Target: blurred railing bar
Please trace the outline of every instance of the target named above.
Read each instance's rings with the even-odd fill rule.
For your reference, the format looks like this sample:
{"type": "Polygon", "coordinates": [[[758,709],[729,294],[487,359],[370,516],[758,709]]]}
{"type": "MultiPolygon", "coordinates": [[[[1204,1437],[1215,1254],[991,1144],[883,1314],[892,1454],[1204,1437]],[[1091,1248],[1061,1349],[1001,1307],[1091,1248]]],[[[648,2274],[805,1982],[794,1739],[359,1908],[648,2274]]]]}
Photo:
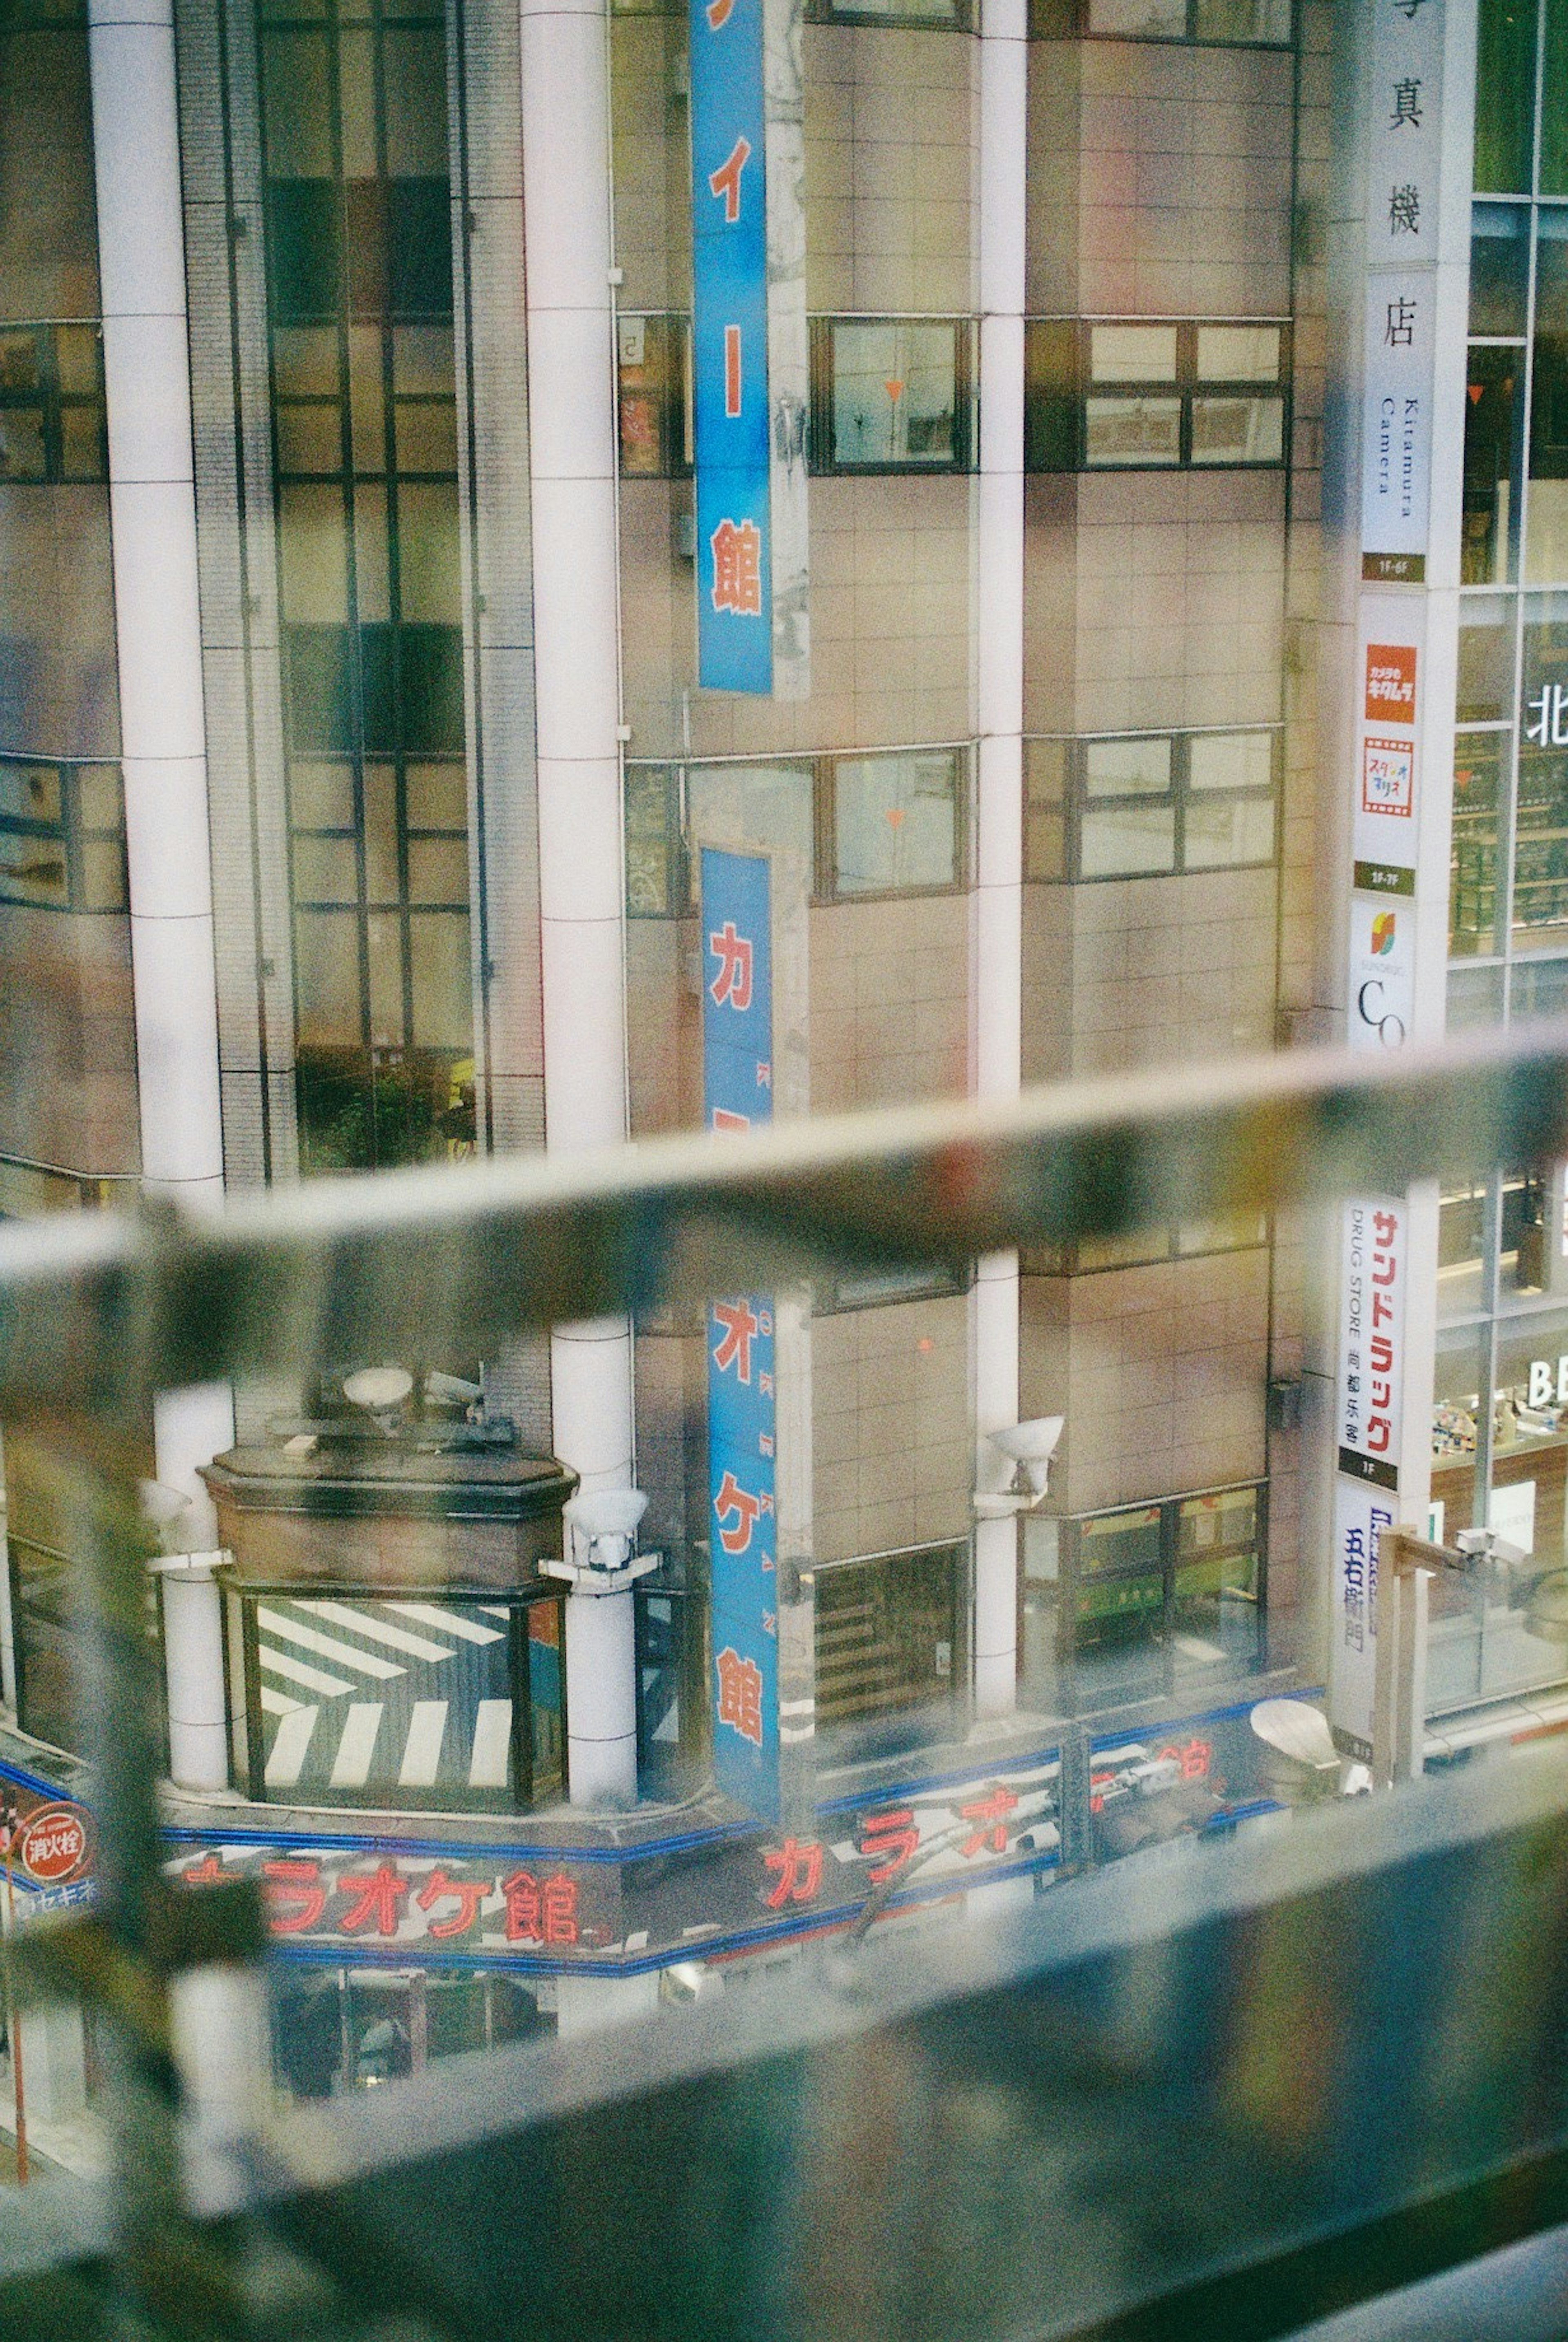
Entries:
{"type": "Polygon", "coordinates": [[[424,1352],[450,1330],[471,1354],[524,1326],[568,1321],[827,1265],[956,1262],[1021,1242],[1067,1243],[1224,1214],[1326,1204],[1349,1192],[1394,1192],[1424,1176],[1480,1175],[1498,1164],[1541,1165],[1568,1154],[1568,1023],[1378,1057],[1311,1051],[1036,1089],[1009,1102],[963,1101],[784,1124],[741,1136],[678,1136],[582,1157],[507,1156],[242,1196],[207,1217],[161,1202],[135,1214],[72,1216],[0,1227],[0,1410],[34,1413],[119,1392],[358,1356],[424,1352]]]}

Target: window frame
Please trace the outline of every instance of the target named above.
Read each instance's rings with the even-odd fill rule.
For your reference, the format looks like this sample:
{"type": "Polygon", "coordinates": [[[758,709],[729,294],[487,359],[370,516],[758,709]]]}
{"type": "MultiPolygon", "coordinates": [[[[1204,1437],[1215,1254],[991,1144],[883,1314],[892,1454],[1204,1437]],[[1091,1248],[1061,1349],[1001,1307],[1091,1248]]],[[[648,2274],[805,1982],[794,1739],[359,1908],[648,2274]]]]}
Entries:
{"type": "MultiPolygon", "coordinates": [[[[844,749],[787,759],[811,768],[814,852],[812,906],[879,903],[964,893],[971,882],[974,742],[964,741],[912,743],[894,748],[844,749]],[[836,771],[840,762],[864,763],[874,759],[938,755],[954,758],[954,875],[949,880],[912,886],[841,890],[836,878],[836,771]]],[[[778,760],[746,756],[721,758],[662,757],[626,759],[623,766],[623,900],[628,919],[684,918],[695,916],[690,890],[694,866],[687,826],[687,775],[693,766],[774,764],[778,760]],[[626,776],[664,774],[666,830],[664,843],[666,906],[654,909],[632,902],[625,843],[626,776]]]]}
{"type": "Polygon", "coordinates": [[[1291,461],[1293,333],[1289,317],[1212,315],[1197,317],[1040,315],[1025,319],[1024,472],[1030,475],[1144,472],[1213,474],[1284,472],[1291,461]],[[1088,408],[1091,398],[1164,398],[1180,401],[1177,454],[1174,463],[1141,458],[1090,463],[1088,456],[1088,408]],[[1279,456],[1194,460],[1193,453],[1194,402],[1214,396],[1273,401],[1281,408],[1279,456]],[[1096,378],[1092,368],[1092,336],[1096,326],[1174,327],[1176,335],[1175,370],[1168,380],[1096,378]],[[1272,384],[1198,373],[1199,335],[1215,327],[1273,328],[1279,335],[1279,367],[1272,384]]]}
{"type": "Polygon", "coordinates": [[[978,441],[974,318],[966,313],[831,312],[810,317],[811,416],[808,441],[808,472],[822,477],[948,476],[967,475],[974,470],[978,441]],[[938,462],[907,458],[884,462],[839,459],[834,445],[834,335],[839,327],[949,326],[954,332],[954,421],[952,457],[938,462]]]}
{"type": "Polygon", "coordinates": [[[48,902],[11,889],[10,881],[17,875],[13,866],[0,859],[0,902],[24,908],[88,916],[123,916],[128,912],[123,775],[118,760],[100,758],[65,760],[0,751],[0,769],[54,774],[62,811],[57,820],[0,814],[0,857],[12,848],[58,846],[64,862],[65,899],[48,902]],[[88,827],[83,816],[81,776],[104,772],[115,776],[119,809],[118,824],[112,828],[88,827]],[[119,867],[118,900],[108,903],[90,903],[85,876],[85,847],[112,843],[117,850],[119,867]]]}
{"type": "MultiPolygon", "coordinates": [[[[1254,1672],[1266,1666],[1268,1603],[1269,1481],[1266,1476],[1226,1482],[1208,1488],[1138,1500],[1059,1517],[1057,1663],[1066,1667],[1104,1646],[1101,1636],[1087,1641],[1078,1631],[1080,1595],[1088,1584],[1129,1581],[1152,1576],[1151,1568],[1114,1569],[1085,1576],[1083,1567],[1083,1532],[1088,1526],[1153,1511],[1158,1514],[1159,1568],[1162,1589],[1158,1631],[1138,1641],[1164,1658],[1173,1676],[1173,1638],[1179,1630],[1176,1581],[1182,1564],[1180,1533],[1183,1507],[1211,1498],[1245,1493],[1253,1496],[1254,1509],[1253,1547],[1257,1576],[1255,1604],[1256,1648],[1247,1666],[1254,1672]]],[[[1215,1667],[1236,1666],[1228,1653],[1208,1664],[1215,1667]]]]}
{"type": "Polygon", "coordinates": [[[1279,867],[1281,846],[1281,811],[1284,726],[1276,723],[1187,727],[1182,729],[1075,735],[1032,734],[1025,736],[1025,779],[1024,806],[1024,870],[1025,884],[1055,885],[1126,884],[1144,879],[1200,876],[1216,872],[1279,867]],[[1173,855],[1169,867],[1084,874],[1082,867],[1082,835],[1084,812],[1124,806],[1170,806],[1173,816],[1173,855]],[[1272,810],[1272,848],[1267,857],[1191,864],[1186,854],[1188,808],[1194,797],[1204,803],[1260,802],[1266,796],[1272,810]],[[1171,783],[1168,792],[1102,796],[1089,805],[1086,785],[1087,750],[1098,742],[1166,739],[1171,745],[1171,783]],[[1271,742],[1270,779],[1266,789],[1236,787],[1193,790],[1191,784],[1191,743],[1194,738],[1244,736],[1267,736],[1271,742]],[[1059,809],[1035,796],[1029,786],[1028,747],[1035,740],[1061,744],[1065,749],[1064,795],[1059,809]],[[1034,821],[1055,815],[1062,824],[1062,870],[1050,876],[1036,868],[1031,847],[1034,821]]]}
{"type": "Polygon", "coordinates": [[[29,334],[34,337],[35,388],[9,386],[0,375],[0,430],[7,415],[32,413],[39,418],[45,468],[37,474],[0,472],[0,485],[9,487],[105,485],[109,479],[102,326],[91,320],[51,321],[6,320],[0,324],[0,342],[29,334]],[[59,358],[59,335],[63,331],[91,336],[95,357],[95,388],[87,392],[64,390],[59,358]],[[95,417],[94,460],[91,469],[67,465],[65,433],[65,416],[84,412],[95,417]]]}
{"type": "Polygon", "coordinates": [[[1277,54],[1293,51],[1297,45],[1300,15],[1292,2],[1290,33],[1282,40],[1229,38],[1198,29],[1200,0],[1185,0],[1185,30],[1168,34],[1093,30],[1090,24],[1091,0],[1030,0],[1030,38],[1041,40],[1086,40],[1132,42],[1151,45],[1261,49],[1277,54]]]}

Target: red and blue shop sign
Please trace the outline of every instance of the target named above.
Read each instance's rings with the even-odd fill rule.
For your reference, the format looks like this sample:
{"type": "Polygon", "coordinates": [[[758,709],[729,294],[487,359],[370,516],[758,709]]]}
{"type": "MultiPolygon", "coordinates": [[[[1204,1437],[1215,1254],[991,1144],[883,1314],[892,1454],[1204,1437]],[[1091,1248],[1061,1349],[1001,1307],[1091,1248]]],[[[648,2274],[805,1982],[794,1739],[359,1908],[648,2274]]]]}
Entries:
{"type": "MultiPolygon", "coordinates": [[[[778,1706],[775,1477],[776,1416],[774,1305],[771,1295],[732,1293],[710,1299],[706,1316],[714,1769],[718,1787],[761,1816],[776,1815],[778,1797],[778,1706]]],[[[772,1119],[772,1029],[769,865],[765,859],[704,848],[701,856],[704,1121],[712,1130],[738,1132],[772,1119]]]]}
{"type": "Polygon", "coordinates": [[[694,285],[694,399],[698,679],[703,687],[765,695],[773,690],[767,353],[767,259],[763,0],[690,0],[694,285]]]}

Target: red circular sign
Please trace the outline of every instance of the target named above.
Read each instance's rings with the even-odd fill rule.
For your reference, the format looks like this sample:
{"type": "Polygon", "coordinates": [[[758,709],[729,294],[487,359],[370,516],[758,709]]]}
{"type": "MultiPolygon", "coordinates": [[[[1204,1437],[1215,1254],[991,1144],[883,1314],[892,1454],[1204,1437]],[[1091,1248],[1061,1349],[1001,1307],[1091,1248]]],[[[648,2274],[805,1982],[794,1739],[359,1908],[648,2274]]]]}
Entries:
{"type": "Polygon", "coordinates": [[[41,1807],[22,1824],[18,1836],[17,1851],[23,1868],[39,1884],[60,1884],[74,1878],[87,1867],[91,1849],[89,1817],[84,1809],[65,1802],[41,1807]]]}

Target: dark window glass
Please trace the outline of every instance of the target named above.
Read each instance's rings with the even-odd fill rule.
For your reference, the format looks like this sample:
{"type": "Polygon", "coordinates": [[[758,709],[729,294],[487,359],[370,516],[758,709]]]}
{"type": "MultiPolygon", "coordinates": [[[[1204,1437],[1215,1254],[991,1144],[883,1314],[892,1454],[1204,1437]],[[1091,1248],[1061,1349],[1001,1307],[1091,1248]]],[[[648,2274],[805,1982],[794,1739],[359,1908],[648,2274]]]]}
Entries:
{"type": "Polygon", "coordinates": [[[98,309],[96,235],[85,22],[27,25],[21,8],[0,11],[0,319],[90,318],[98,309]]]}
{"type": "Polygon", "coordinates": [[[307,1168],[367,1167],[468,1149],[474,1139],[473,1029],[466,826],[465,734],[444,39],[440,23],[370,10],[324,29],[275,28],[263,35],[276,466],[290,768],[296,1032],[302,1159],[307,1168]]]}
{"type": "MultiPolygon", "coordinates": [[[[1503,583],[1516,575],[1520,455],[1524,354],[1522,347],[1472,345],[1468,355],[1468,394],[1465,415],[1462,576],[1465,584],[1503,583]]],[[[1537,405],[1540,408],[1541,385],[1537,380],[1537,405]]]]}
{"type": "Polygon", "coordinates": [[[1545,195],[1568,195],[1568,8],[1563,0],[1546,0],[1541,130],[1540,191],[1545,195]]]}
{"type": "Polygon", "coordinates": [[[1498,949],[1499,813],[1504,800],[1503,768],[1508,736],[1498,732],[1458,733],[1455,738],[1455,769],[1451,846],[1449,947],[1451,957],[1488,956],[1498,949]]]}
{"type": "Polygon", "coordinates": [[[682,878],[678,767],[628,764],[625,768],[624,830],[626,866],[626,906],[629,916],[661,917],[678,916],[684,905],[686,890],[682,878]]]}
{"type": "Polygon", "coordinates": [[[922,1710],[941,1719],[965,1672],[960,1652],[960,1548],[946,1546],[820,1569],[815,1577],[815,1692],[818,1729],[856,1726],[856,1738],[869,1746],[904,1740],[922,1710]]]}
{"type": "Polygon", "coordinates": [[[1474,145],[1474,185],[1479,192],[1530,193],[1531,178],[1537,14],[1534,0],[1479,0],[1474,145]]]}
{"type": "Polygon", "coordinates": [[[622,473],[630,476],[679,476],[690,471],[692,460],[690,369],[690,320],[683,315],[627,315],[617,318],[617,342],[620,456],[622,473]]]}
{"type": "Polygon", "coordinates": [[[1473,336],[1523,336],[1526,327],[1529,211],[1522,206],[1478,203],[1473,206],[1470,288],[1470,332],[1473,336]]]}

